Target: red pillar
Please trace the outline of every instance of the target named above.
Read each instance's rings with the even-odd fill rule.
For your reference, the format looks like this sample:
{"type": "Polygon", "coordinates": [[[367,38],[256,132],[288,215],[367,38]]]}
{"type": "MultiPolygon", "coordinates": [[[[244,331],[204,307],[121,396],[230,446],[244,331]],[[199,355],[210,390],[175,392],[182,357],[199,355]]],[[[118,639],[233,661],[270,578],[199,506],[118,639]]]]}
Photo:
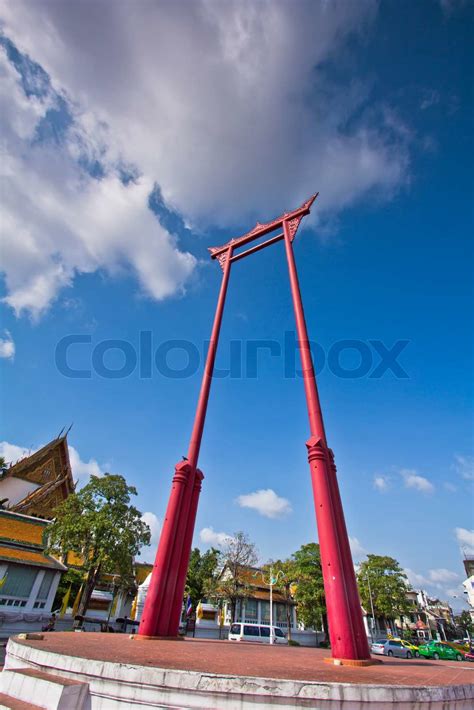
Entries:
{"type": "Polygon", "coordinates": [[[182,609],[183,595],[188,569],[197,510],[202,483],[204,476],[200,470],[196,468],[191,495],[190,506],[188,514],[186,527],[180,559],[180,565],[176,582],[176,587],[173,596],[173,605],[170,612],[168,628],[166,635],[175,637],[178,633],[181,614],[182,609]]]}
{"type": "Polygon", "coordinates": [[[333,658],[360,661],[371,659],[368,642],[363,625],[362,615],[337,480],[335,467],[328,449],[302,302],[288,221],[283,222],[285,247],[288,264],[291,290],[295,314],[296,325],[310,425],[311,436],[307,444],[317,522],[332,654],[333,658]]]}
{"type": "Polygon", "coordinates": [[[183,499],[186,491],[189,477],[189,466],[183,462],[176,466],[173,478],[171,492],[165,517],[152,573],[152,577],[146,598],[138,632],[141,637],[152,637],[158,635],[157,628],[161,626],[164,621],[162,610],[165,599],[165,591],[169,578],[180,563],[173,556],[176,536],[181,534],[178,529],[181,525],[183,499]]]}
{"type": "Polygon", "coordinates": [[[178,634],[179,620],[190,553],[199,496],[203,474],[197,468],[198,459],[210,390],[231,265],[232,247],[221,258],[223,276],[203,376],[188,453],[188,460],[179,463],[176,467],[168,506],[161,534],[150,583],[138,632],[139,637],[143,638],[157,636],[174,636],[178,634]]]}

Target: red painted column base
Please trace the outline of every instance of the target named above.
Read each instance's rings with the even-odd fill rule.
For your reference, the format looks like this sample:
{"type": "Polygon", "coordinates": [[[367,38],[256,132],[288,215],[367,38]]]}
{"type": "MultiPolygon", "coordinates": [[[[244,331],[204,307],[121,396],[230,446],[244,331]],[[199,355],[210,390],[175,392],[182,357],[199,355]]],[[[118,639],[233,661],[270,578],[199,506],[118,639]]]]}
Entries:
{"type": "Polygon", "coordinates": [[[342,659],[331,657],[327,657],[322,660],[326,663],[332,664],[338,666],[343,666],[364,667],[383,663],[382,660],[372,658],[360,660],[356,659],[342,659]]]}
{"type": "Polygon", "coordinates": [[[314,436],[307,441],[308,457],[310,468],[320,547],[321,562],[328,618],[331,647],[333,660],[343,663],[354,661],[371,661],[367,636],[363,624],[362,613],[340,497],[333,458],[322,438],[314,436]]]}
{"type": "Polygon", "coordinates": [[[161,638],[178,638],[180,610],[182,606],[186,573],[191,549],[192,535],[203,474],[185,461],[181,461],[176,466],[168,505],[158,547],[151,579],[137,636],[141,640],[161,638]]]}

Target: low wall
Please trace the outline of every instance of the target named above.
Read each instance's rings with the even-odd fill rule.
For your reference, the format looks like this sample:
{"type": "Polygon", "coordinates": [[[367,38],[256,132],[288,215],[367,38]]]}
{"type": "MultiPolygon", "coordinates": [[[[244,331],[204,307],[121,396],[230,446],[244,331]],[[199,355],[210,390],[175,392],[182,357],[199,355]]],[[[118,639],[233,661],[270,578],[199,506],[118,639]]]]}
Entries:
{"type": "MultiPolygon", "coordinates": [[[[88,684],[89,692],[84,708],[88,710],[148,710],[152,707],[171,708],[193,708],[197,710],[246,710],[310,708],[314,710],[410,710],[473,710],[474,685],[400,687],[354,681],[353,668],[350,675],[354,682],[319,682],[251,676],[241,676],[135,665],[131,663],[105,661],[51,652],[46,641],[44,648],[19,643],[12,639],[8,645],[8,653],[5,666],[7,670],[29,668],[88,684]]],[[[279,649],[293,654],[295,649],[279,649]]],[[[428,672],[427,681],[432,677],[428,672]]],[[[0,674],[0,693],[2,679],[0,674]]]]}

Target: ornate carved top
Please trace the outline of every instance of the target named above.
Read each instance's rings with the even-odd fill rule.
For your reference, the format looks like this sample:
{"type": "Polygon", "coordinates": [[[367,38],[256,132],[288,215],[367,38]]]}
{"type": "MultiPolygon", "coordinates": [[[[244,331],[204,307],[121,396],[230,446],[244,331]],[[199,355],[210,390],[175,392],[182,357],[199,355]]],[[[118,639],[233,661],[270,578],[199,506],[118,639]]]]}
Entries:
{"type": "Polygon", "coordinates": [[[19,461],[5,470],[0,481],[0,495],[2,490],[2,481],[12,478],[28,481],[39,486],[34,490],[29,492],[20,500],[12,501],[8,506],[9,510],[52,519],[54,508],[64,500],[74,491],[74,483],[70,463],[66,435],[54,440],[35,453],[19,461]]]}
{"type": "Polygon", "coordinates": [[[221,246],[213,247],[208,248],[212,258],[218,260],[221,268],[224,268],[229,247],[237,248],[280,227],[284,222],[288,223],[292,242],[302,218],[309,213],[312,205],[319,193],[315,193],[305,202],[299,207],[291,212],[286,212],[277,218],[269,222],[262,224],[258,222],[253,229],[241,236],[232,239],[227,243],[221,246]]]}

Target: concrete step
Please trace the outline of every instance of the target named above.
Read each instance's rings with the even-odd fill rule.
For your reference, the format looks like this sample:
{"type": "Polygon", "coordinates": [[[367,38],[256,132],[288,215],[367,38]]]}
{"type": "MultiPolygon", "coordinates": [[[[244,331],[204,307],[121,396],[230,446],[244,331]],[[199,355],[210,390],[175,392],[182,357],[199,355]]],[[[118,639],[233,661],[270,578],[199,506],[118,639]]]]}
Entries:
{"type": "Polygon", "coordinates": [[[12,699],[26,703],[37,703],[26,707],[37,707],[49,710],[82,710],[89,695],[89,684],[29,668],[21,668],[19,669],[4,669],[0,676],[0,692],[12,699]]]}

